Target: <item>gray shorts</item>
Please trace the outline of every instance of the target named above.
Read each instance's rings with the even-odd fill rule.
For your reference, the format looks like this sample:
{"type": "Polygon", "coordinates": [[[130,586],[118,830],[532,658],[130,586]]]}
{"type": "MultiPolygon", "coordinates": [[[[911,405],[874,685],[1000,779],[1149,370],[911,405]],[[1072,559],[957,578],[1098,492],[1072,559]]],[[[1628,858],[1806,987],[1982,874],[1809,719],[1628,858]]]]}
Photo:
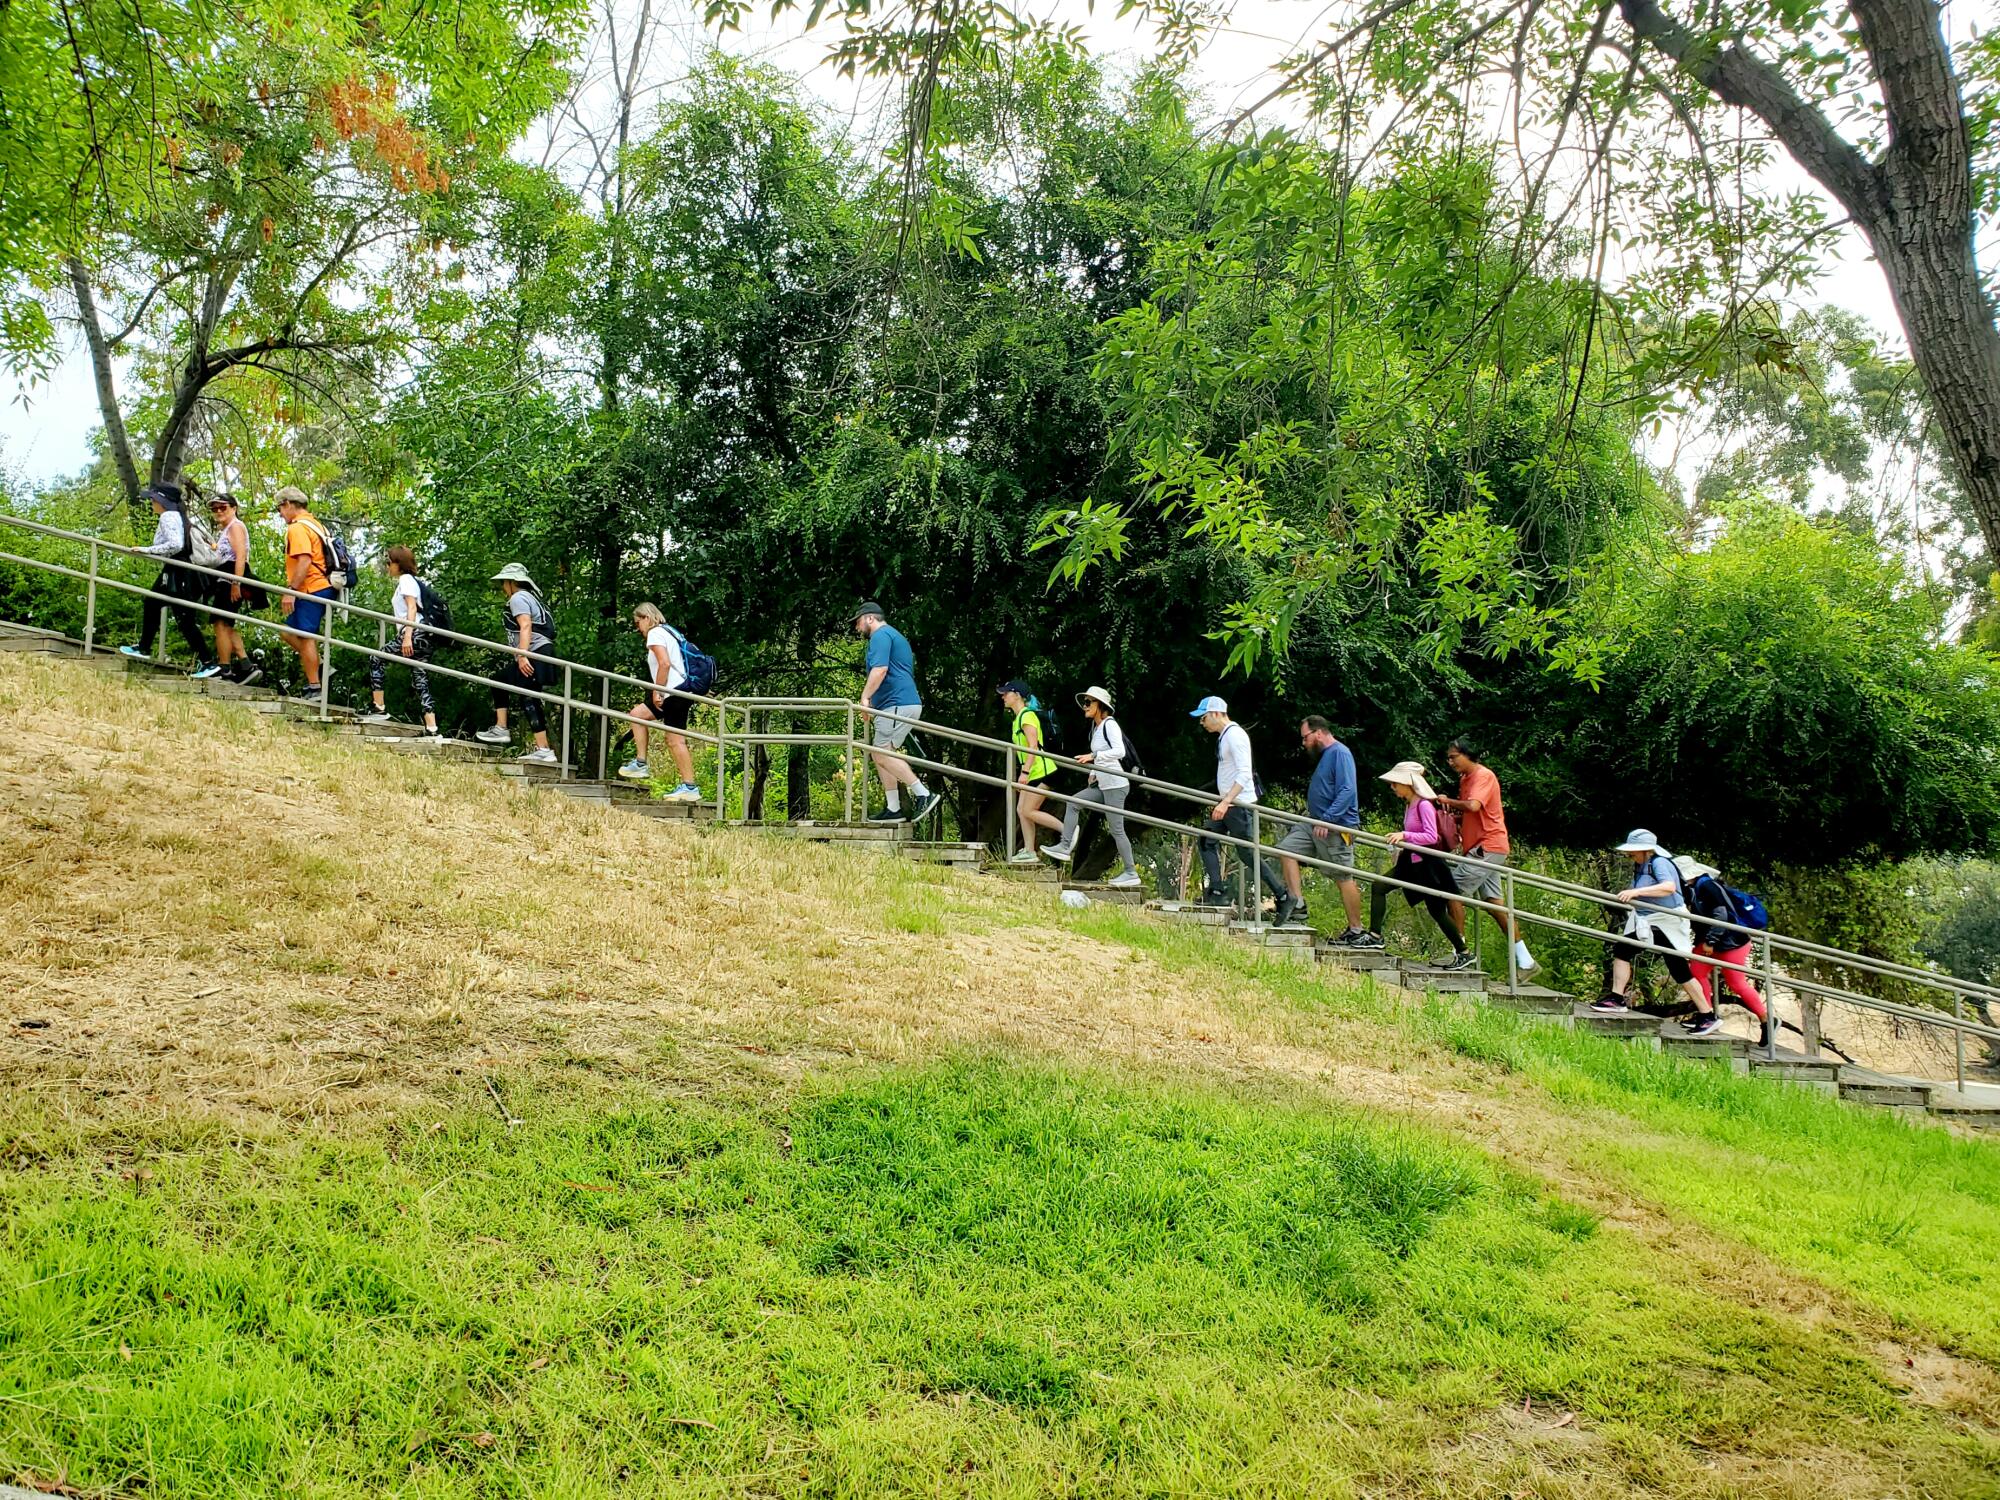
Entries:
{"type": "Polygon", "coordinates": [[[1500,869],[1507,863],[1508,855],[1487,851],[1467,858],[1477,859],[1480,864],[1461,864],[1453,866],[1453,875],[1459,894],[1484,900],[1497,901],[1502,899],[1500,869]]]}
{"type": "Polygon", "coordinates": [[[1343,836],[1338,825],[1327,825],[1334,829],[1326,838],[1316,837],[1311,823],[1292,824],[1277,846],[1279,852],[1352,868],[1356,864],[1355,843],[1352,838],[1343,836]]]}
{"type": "MultiPolygon", "coordinates": [[[[872,745],[878,749],[900,749],[908,738],[914,726],[905,720],[894,720],[884,717],[884,712],[878,712],[872,721],[872,745]]],[[[921,705],[907,705],[884,711],[919,719],[922,713],[921,705]]]]}

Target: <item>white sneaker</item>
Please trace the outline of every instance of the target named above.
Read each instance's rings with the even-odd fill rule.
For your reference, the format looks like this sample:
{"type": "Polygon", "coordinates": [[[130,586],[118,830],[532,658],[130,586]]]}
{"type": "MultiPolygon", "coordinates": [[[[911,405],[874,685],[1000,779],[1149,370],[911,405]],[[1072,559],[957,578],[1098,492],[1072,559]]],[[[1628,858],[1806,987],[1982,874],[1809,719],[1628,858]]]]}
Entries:
{"type": "Polygon", "coordinates": [[[650,780],[651,774],[648,763],[634,759],[621,765],[617,773],[618,777],[625,780],[640,781],[650,780]]]}
{"type": "Polygon", "coordinates": [[[1040,861],[1040,855],[1035,851],[1023,848],[1015,852],[1008,860],[1009,864],[1028,866],[1038,865],[1040,861]]]}
{"type": "Polygon", "coordinates": [[[507,744],[511,739],[510,732],[497,726],[489,726],[476,732],[473,737],[477,741],[488,744],[507,744]]]}
{"type": "Polygon", "coordinates": [[[558,757],[552,749],[545,747],[536,747],[525,752],[518,757],[520,763],[558,765],[558,757]]]}
{"type": "Polygon", "coordinates": [[[1542,966],[1530,956],[1525,962],[1517,962],[1516,971],[1518,975],[1524,977],[1535,972],[1542,966]]]}
{"type": "Polygon", "coordinates": [[[1043,847],[1039,852],[1042,856],[1059,863],[1068,861],[1072,856],[1073,851],[1068,845],[1060,842],[1043,847]]]}
{"type": "Polygon", "coordinates": [[[1135,871],[1127,871],[1115,876],[1107,882],[1109,888],[1116,889],[1129,889],[1140,888],[1143,884],[1141,876],[1135,871]]]}
{"type": "Polygon", "coordinates": [[[701,803],[704,799],[699,788],[691,784],[682,783],[676,786],[663,800],[671,802],[692,803],[701,803]]]}
{"type": "Polygon", "coordinates": [[[385,710],[375,710],[361,716],[358,722],[363,725],[386,725],[394,722],[392,718],[385,710]]]}

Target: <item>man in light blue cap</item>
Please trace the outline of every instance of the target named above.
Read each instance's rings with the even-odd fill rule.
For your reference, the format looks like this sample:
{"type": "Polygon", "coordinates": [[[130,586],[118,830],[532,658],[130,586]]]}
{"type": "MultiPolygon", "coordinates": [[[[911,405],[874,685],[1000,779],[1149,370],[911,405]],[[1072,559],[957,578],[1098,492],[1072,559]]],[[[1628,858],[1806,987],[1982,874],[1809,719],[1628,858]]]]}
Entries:
{"type": "MultiPolygon", "coordinates": [[[[1190,713],[1207,731],[1218,736],[1217,788],[1218,800],[1208,814],[1207,834],[1199,844],[1206,880],[1202,905],[1228,906],[1231,901],[1222,881],[1218,833],[1249,841],[1253,830],[1251,810],[1258,797],[1248,732],[1230,719],[1226,700],[1212,694],[1202,699],[1190,713]]],[[[1282,927],[1291,917],[1293,901],[1271,859],[1259,857],[1259,870],[1264,885],[1277,898],[1276,924],[1282,927]]]]}

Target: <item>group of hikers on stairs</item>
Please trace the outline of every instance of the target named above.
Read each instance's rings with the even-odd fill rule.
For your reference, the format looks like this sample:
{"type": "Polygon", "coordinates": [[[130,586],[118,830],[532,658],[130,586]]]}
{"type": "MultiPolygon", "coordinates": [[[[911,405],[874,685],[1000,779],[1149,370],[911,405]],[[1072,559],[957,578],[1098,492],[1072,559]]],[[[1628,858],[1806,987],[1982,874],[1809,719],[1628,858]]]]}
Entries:
{"type": "MultiPolygon", "coordinates": [[[[1352,949],[1379,949],[1391,890],[1424,909],[1453,950],[1445,969],[1475,969],[1479,961],[1467,948],[1464,898],[1497,903],[1510,848],[1499,779],[1461,737],[1450,742],[1444,758],[1457,780],[1455,797],[1436,792],[1419,761],[1403,760],[1378,776],[1404,805],[1402,828],[1387,837],[1397,854],[1388,874],[1401,885],[1373,882],[1365,927],[1358,879],[1335,872],[1347,925],[1331,942],[1352,949]]],[[[1628,1010],[1633,969],[1647,943],[1659,947],[1670,977],[1694,1010],[1683,1026],[1693,1036],[1717,1030],[1714,974],[1769,1032],[1769,1008],[1745,972],[1751,938],[1716,922],[1764,927],[1768,919],[1758,898],[1723,883],[1714,867],[1668,853],[1642,828],[1617,846],[1634,864],[1633,884],[1609,898],[1623,939],[1612,947],[1606,990],[1591,1009],[1608,1015],[1628,1010]]],[[[265,608],[271,596],[249,568],[249,538],[234,495],[208,496],[209,527],[191,520],[179,486],[155,483],[143,492],[157,514],[154,538],[142,551],[162,559],[162,572],[143,608],[140,640],[120,653],[149,661],[166,613],[198,663],[191,676],[254,683],[261,675],[233,622],[218,618],[211,653],[190,600],[239,614],[265,608]]],[[[1024,679],[999,686],[1017,753],[1015,809],[1022,841],[1013,863],[1070,862],[1086,812],[1102,814],[1121,867],[1107,884],[1121,890],[1142,886],[1124,817],[1132,777],[1146,774],[1107,689],[1093,684],[1074,697],[1090,727],[1087,746],[1069,758],[1088,772],[1060,819],[1046,809],[1048,786],[1059,770],[1053,716],[1024,679]]],[[[866,641],[860,706],[885,803],[870,822],[923,824],[942,804],[903,752],[923,711],[911,644],[876,601],[856,605],[848,623],[866,641]]],[[[1307,922],[1300,860],[1337,872],[1355,869],[1360,816],[1355,758],[1324,717],[1311,714],[1299,724],[1300,746],[1314,761],[1304,821],[1293,824],[1276,845],[1277,863],[1259,853],[1256,876],[1274,898],[1276,926],[1307,922]]],[[[666,800],[702,801],[685,732],[693,702],[714,686],[716,664],[648,602],[631,612],[651,689],[631,708],[634,754],[617,771],[626,780],[650,781],[649,740],[657,725],[679,778],[666,800]]],[[[493,673],[494,723],[473,736],[486,744],[508,744],[515,699],[533,742],[520,760],[555,765],[541,697],[555,687],[555,621],[526,567],[512,562],[497,572],[509,642],[518,650],[493,673]]],[[[285,586],[303,596],[279,598],[282,640],[299,656],[306,699],[320,698],[324,679],[317,645],[327,607],[357,581],[352,556],[339,536],[311,514],[306,494],[288,485],[275,498],[285,525],[285,586]]],[[[1249,841],[1262,788],[1249,735],[1220,696],[1209,695],[1190,712],[1217,741],[1216,801],[1201,823],[1202,905],[1232,906],[1222,875],[1220,838],[1249,841]]],[[[412,549],[398,544],[384,554],[396,631],[389,648],[407,664],[428,737],[439,737],[428,672],[437,630],[453,630],[449,605],[420,575],[412,549]]],[[[371,710],[361,722],[388,723],[384,693],[388,659],[370,658],[371,710]]],[[[1510,914],[1497,914],[1520,976],[1538,968],[1510,914]]]]}

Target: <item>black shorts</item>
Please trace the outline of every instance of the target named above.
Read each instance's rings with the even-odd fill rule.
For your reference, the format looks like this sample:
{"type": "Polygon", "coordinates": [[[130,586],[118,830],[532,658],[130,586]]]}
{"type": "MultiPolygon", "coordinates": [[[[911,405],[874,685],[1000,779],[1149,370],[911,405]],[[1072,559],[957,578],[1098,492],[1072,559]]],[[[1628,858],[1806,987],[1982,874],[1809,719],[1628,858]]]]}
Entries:
{"type": "Polygon", "coordinates": [[[655,692],[648,694],[646,705],[648,712],[664,727],[684,731],[694,702],[689,698],[672,694],[655,692]]]}

